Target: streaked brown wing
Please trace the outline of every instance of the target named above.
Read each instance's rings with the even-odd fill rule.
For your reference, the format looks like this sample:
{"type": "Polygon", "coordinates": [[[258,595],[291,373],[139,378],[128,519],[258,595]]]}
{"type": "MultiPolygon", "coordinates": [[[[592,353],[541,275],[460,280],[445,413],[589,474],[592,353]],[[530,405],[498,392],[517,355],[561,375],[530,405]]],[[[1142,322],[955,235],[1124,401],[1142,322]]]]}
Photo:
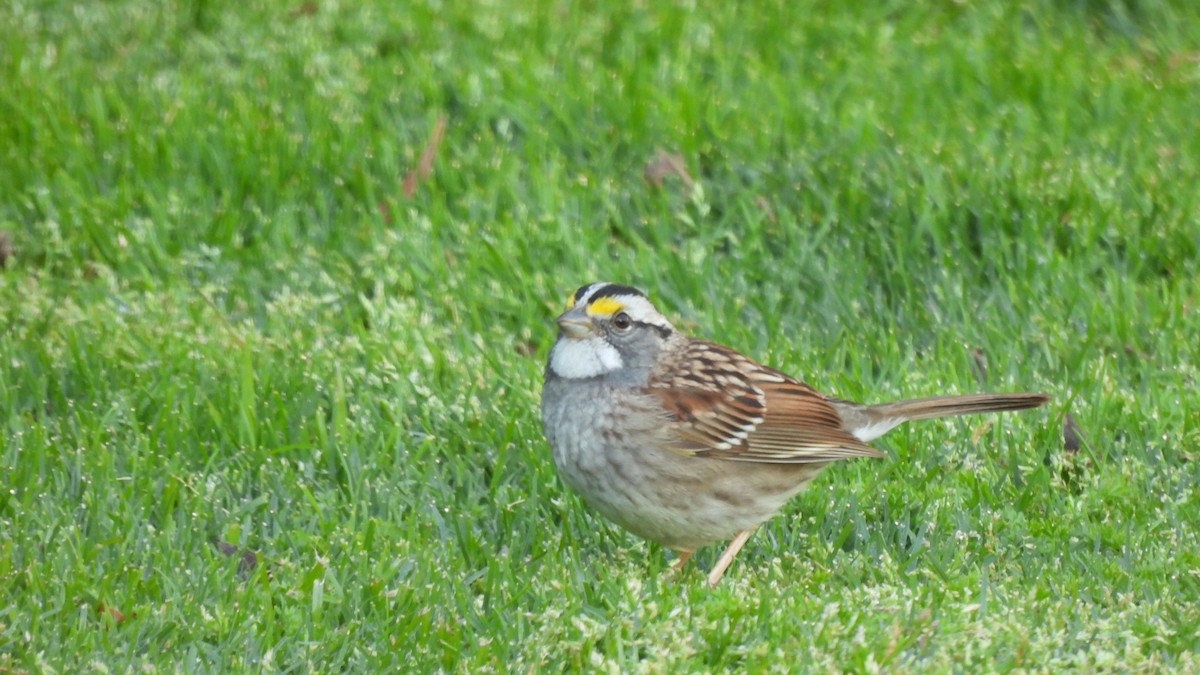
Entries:
{"type": "Polygon", "coordinates": [[[763,366],[725,347],[700,340],[692,340],[678,359],[663,366],[666,371],[651,378],[661,383],[649,388],[675,420],[679,451],[683,454],[724,458],[739,461],[778,463],[813,463],[863,456],[883,456],[881,452],[864,444],[844,429],[836,409],[820,394],[807,385],[785,374],[763,366]]]}
{"type": "Polygon", "coordinates": [[[766,395],[768,411],[762,424],[749,436],[747,447],[740,458],[746,461],[757,461],[793,463],[838,460],[856,457],[884,457],[884,453],[866,444],[845,429],[838,413],[825,397],[807,385],[780,373],[787,381],[780,383],[768,383],[761,385],[766,395]]]}

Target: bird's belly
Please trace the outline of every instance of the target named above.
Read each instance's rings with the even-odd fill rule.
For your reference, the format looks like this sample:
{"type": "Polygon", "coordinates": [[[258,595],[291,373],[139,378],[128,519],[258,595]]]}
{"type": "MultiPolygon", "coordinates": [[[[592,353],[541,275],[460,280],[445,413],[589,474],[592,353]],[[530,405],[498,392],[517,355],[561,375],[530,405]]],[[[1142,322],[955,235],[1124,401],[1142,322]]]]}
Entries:
{"type": "Polygon", "coordinates": [[[587,504],[610,520],[638,535],[676,550],[691,551],[711,542],[730,539],[738,532],[758,525],[767,520],[824,467],[823,463],[799,464],[768,464],[684,456],[657,448],[625,447],[608,443],[601,448],[555,447],[556,466],[565,482],[582,495],[587,504]]]}

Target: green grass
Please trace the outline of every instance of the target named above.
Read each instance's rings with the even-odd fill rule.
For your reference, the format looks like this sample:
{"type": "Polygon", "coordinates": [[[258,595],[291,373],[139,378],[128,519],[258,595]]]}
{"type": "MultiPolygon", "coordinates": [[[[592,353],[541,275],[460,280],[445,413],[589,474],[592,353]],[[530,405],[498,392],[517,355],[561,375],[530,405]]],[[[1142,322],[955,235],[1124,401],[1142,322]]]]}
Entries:
{"type": "Polygon", "coordinates": [[[1200,670],[1200,310],[1200,11],[1187,1],[671,3],[361,3],[65,2],[15,0],[0,7],[0,230],[12,243],[0,290],[0,672],[180,670],[797,670],[827,671],[1200,670]],[[702,577],[719,550],[703,550],[682,580],[665,577],[670,555],[602,522],[557,480],[539,424],[538,396],[555,313],[567,291],[596,278],[636,283],[691,332],[738,347],[841,397],[868,400],[983,390],[1043,390],[1056,397],[1046,409],[1015,415],[909,425],[880,442],[892,458],[835,466],[752,539],[717,590],[702,577]],[[407,197],[402,188],[439,116],[448,122],[432,173],[407,197]],[[656,188],[643,175],[658,148],[679,154],[696,185],[670,175],[656,188]],[[1076,418],[1087,442],[1077,454],[1063,452],[1063,414],[1076,418]]]}

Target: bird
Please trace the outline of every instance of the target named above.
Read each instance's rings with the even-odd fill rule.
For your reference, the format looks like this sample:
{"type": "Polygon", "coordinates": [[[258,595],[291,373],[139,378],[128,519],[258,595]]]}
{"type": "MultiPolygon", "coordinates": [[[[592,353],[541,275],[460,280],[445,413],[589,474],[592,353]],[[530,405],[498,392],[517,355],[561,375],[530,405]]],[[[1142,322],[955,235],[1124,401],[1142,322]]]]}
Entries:
{"type": "Polygon", "coordinates": [[[542,423],[559,477],[592,509],[624,529],[678,553],[672,569],[679,573],[698,548],[718,541],[729,542],[706,578],[714,588],[758,525],[770,519],[830,463],[860,457],[882,457],[886,454],[866,444],[906,421],[1035,408],[1051,398],[1043,393],[990,393],[937,396],[868,405],[827,396],[796,378],[727,347],[682,333],[636,287],[610,282],[594,282],[581,286],[568,297],[566,310],[555,319],[559,331],[546,363],[541,400],[542,423]]]}

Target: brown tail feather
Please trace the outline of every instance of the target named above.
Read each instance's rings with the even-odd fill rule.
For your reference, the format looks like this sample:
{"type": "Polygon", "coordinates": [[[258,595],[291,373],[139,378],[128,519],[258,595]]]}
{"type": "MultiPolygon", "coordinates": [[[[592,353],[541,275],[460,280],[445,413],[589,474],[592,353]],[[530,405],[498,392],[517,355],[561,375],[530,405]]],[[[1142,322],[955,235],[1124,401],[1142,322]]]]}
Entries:
{"type": "Polygon", "coordinates": [[[1022,410],[1039,406],[1047,402],[1051,397],[1040,393],[1001,393],[997,394],[977,394],[930,397],[867,406],[869,416],[882,419],[891,418],[902,418],[906,420],[916,420],[968,414],[1022,410]]]}
{"type": "Polygon", "coordinates": [[[1050,400],[1050,396],[1039,393],[998,393],[943,396],[913,399],[881,404],[867,405],[835,400],[831,400],[841,416],[846,429],[863,441],[868,441],[885,433],[905,421],[936,418],[959,415],[1020,410],[1039,406],[1050,400]]]}

